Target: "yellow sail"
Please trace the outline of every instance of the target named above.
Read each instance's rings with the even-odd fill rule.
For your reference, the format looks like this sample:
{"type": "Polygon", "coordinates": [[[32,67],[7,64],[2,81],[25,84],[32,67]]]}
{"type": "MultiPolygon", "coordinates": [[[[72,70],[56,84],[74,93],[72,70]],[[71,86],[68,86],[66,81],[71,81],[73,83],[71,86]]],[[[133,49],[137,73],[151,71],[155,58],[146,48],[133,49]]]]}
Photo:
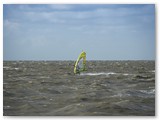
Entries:
{"type": "Polygon", "coordinates": [[[74,73],[76,74],[86,70],[86,53],[83,51],[79,56],[74,66],[74,73]],[[81,66],[80,64],[81,62],[81,66]]]}

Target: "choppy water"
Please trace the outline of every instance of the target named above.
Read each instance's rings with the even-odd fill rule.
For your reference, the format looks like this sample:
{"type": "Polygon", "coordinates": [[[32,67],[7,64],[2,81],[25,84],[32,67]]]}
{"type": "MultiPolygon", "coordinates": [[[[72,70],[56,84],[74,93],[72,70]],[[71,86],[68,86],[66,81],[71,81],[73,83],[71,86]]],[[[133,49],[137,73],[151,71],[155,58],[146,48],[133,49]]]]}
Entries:
{"type": "Polygon", "coordinates": [[[130,115],[151,116],[155,115],[155,61],[91,61],[87,62],[87,71],[78,75],[73,74],[74,61],[8,61],[4,61],[3,68],[3,96],[4,101],[3,110],[5,116],[16,115],[70,115],[87,116],[98,115],[108,116],[121,115],[126,116],[130,115]]]}

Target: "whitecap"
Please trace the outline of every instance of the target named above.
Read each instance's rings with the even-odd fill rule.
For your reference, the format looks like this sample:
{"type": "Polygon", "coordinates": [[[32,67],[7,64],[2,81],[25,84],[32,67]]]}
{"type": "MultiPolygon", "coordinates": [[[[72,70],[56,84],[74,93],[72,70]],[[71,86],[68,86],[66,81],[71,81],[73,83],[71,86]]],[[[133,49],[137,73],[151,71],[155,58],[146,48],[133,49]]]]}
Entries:
{"type": "Polygon", "coordinates": [[[7,66],[3,66],[4,69],[9,69],[11,68],[7,66]]]}
{"type": "Polygon", "coordinates": [[[122,75],[127,76],[131,74],[125,73],[122,75]]]}
{"type": "Polygon", "coordinates": [[[150,89],[152,90],[140,90],[141,93],[148,94],[155,94],[155,89],[150,89]]]}
{"type": "Polygon", "coordinates": [[[15,70],[19,70],[19,68],[14,68],[15,70]]]}
{"type": "Polygon", "coordinates": [[[93,76],[106,75],[113,75],[117,73],[111,72],[107,73],[103,72],[98,72],[100,73],[82,73],[79,75],[86,76],[84,75],[89,76],[93,76]]]}
{"type": "Polygon", "coordinates": [[[112,96],[110,97],[121,97],[125,95],[121,93],[118,93],[112,96]]]}
{"type": "Polygon", "coordinates": [[[4,66],[3,69],[10,70],[19,70],[19,68],[14,68],[6,66],[4,66]]]}

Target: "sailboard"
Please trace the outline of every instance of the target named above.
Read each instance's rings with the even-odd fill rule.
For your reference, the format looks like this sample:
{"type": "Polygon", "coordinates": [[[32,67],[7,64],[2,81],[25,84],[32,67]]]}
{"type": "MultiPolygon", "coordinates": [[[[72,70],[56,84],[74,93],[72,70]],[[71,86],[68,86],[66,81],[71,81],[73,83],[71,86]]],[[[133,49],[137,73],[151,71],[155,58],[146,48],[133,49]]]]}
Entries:
{"type": "Polygon", "coordinates": [[[86,53],[83,51],[82,51],[77,60],[75,63],[74,68],[74,72],[75,74],[79,73],[80,75],[80,72],[86,71],[86,53]]]}

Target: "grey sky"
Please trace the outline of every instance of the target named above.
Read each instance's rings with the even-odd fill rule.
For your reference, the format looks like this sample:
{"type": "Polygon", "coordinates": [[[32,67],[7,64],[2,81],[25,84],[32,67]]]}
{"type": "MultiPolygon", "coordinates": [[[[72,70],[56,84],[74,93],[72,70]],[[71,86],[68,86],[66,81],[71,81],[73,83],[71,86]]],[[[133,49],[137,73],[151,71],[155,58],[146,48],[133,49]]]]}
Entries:
{"type": "Polygon", "coordinates": [[[4,4],[3,27],[4,28],[3,33],[4,37],[3,42],[3,54],[4,60],[75,60],[83,49],[87,54],[87,59],[92,60],[155,60],[155,5],[151,4],[129,4],[125,5],[121,4],[76,4],[63,4],[59,5],[45,4],[46,5],[40,4],[17,4],[4,4]]]}

